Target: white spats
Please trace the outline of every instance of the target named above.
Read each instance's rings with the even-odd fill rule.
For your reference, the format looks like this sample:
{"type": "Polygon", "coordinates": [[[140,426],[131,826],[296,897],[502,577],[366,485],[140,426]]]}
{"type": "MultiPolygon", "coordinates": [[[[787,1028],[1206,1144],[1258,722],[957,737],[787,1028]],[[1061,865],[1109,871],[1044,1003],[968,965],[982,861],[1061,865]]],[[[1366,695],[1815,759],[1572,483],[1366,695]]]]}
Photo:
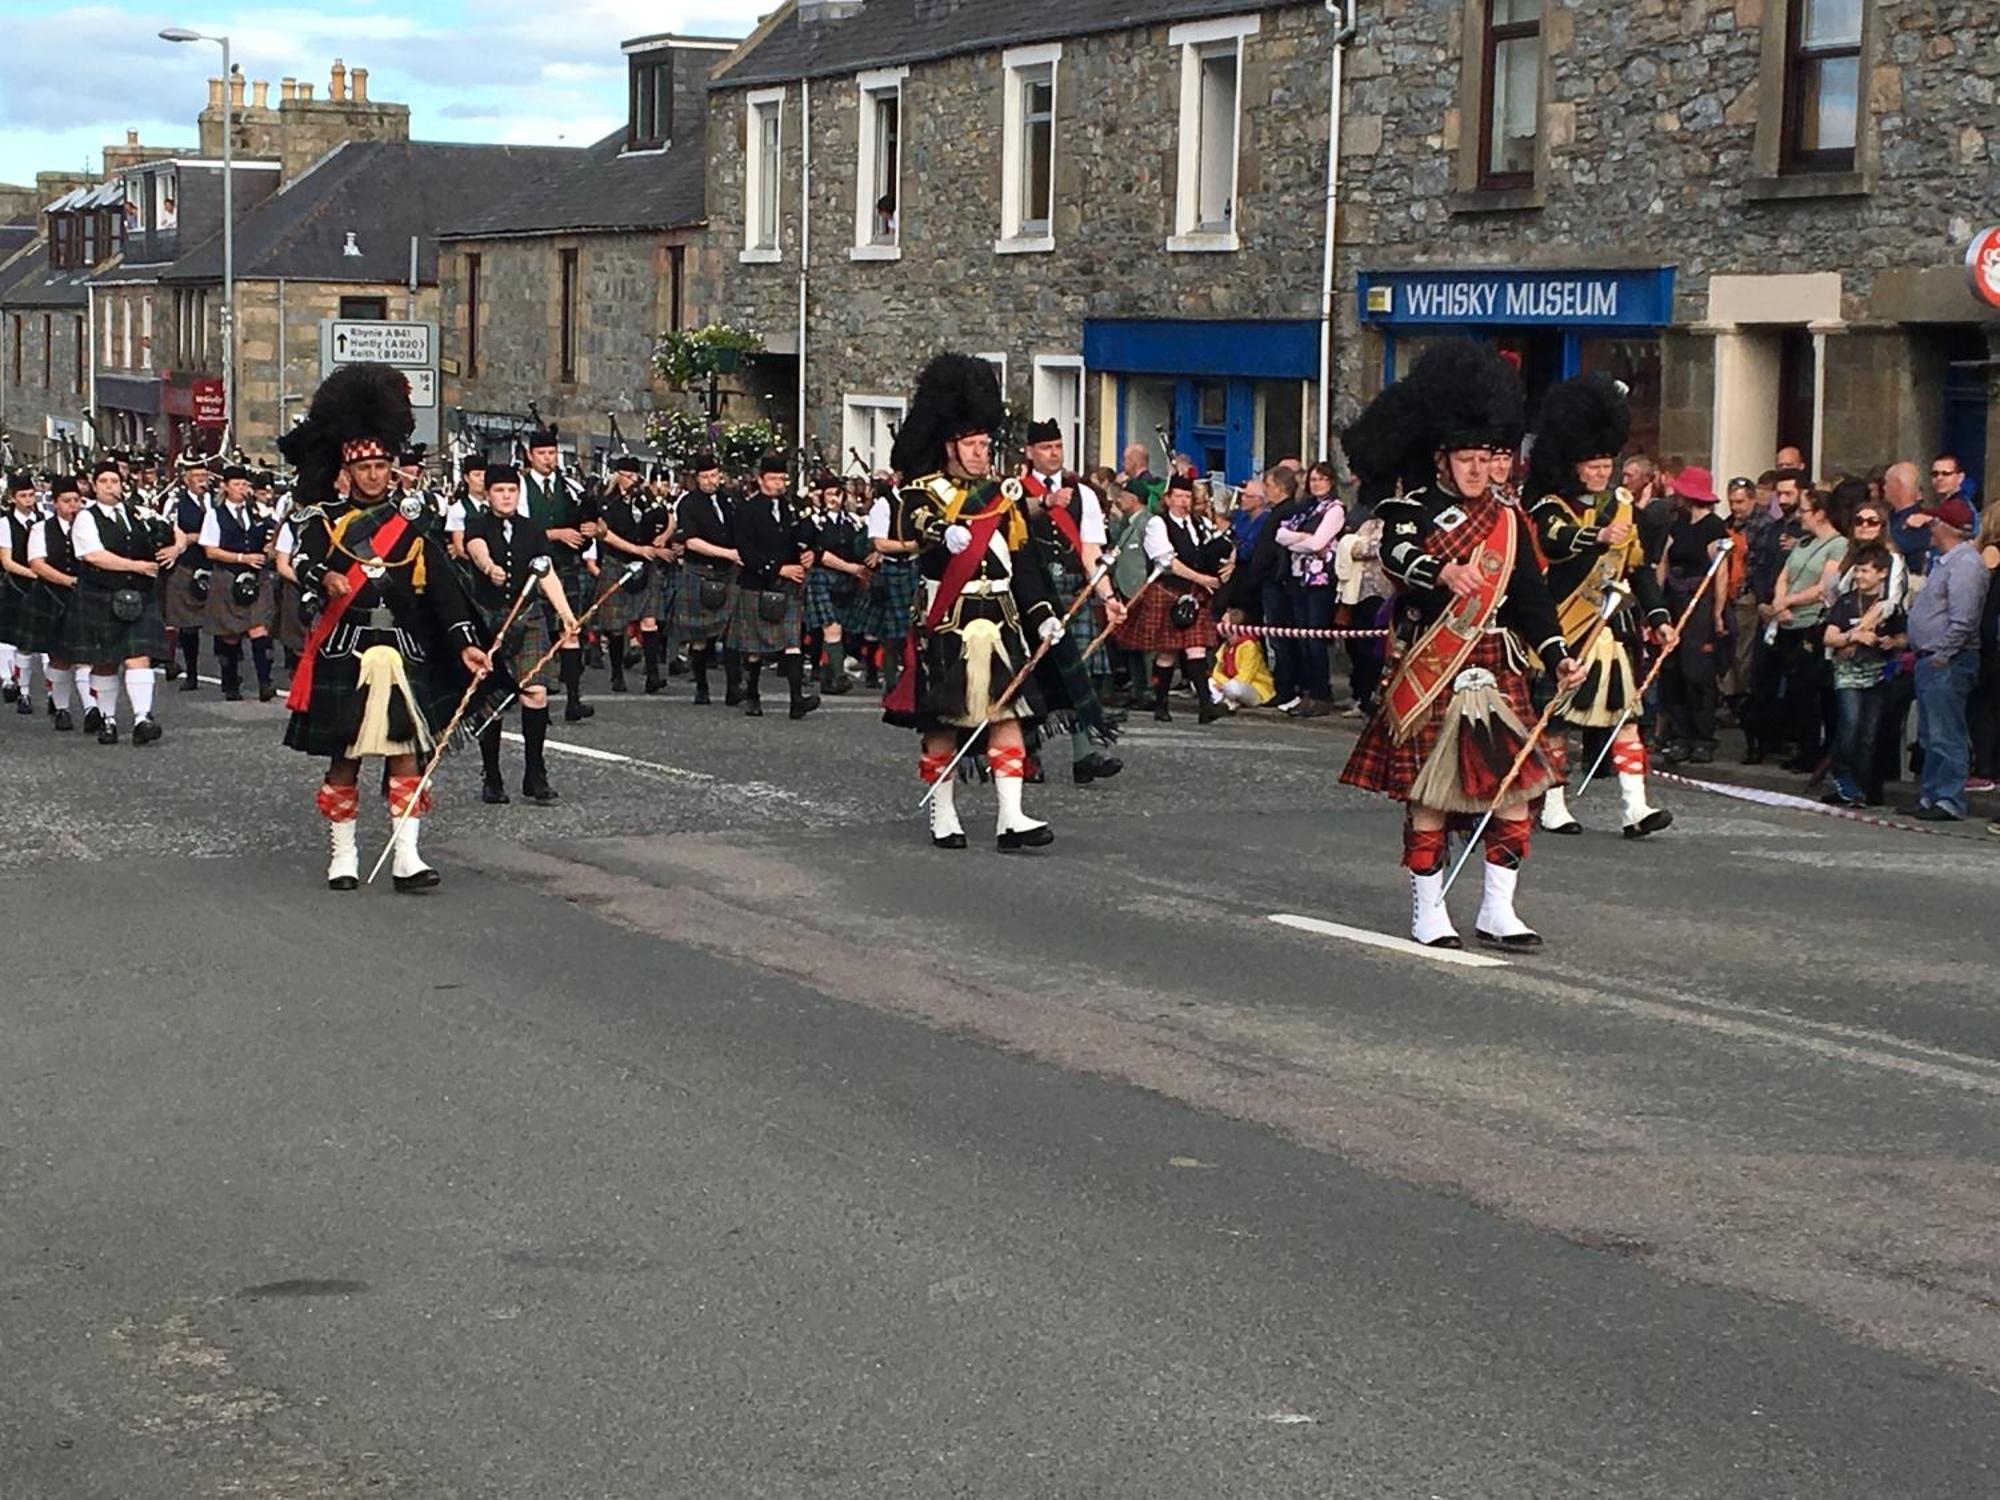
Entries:
{"type": "Polygon", "coordinates": [[[329,822],[330,855],[327,876],[329,886],[335,889],[354,889],[359,880],[357,826],[353,819],[329,822]]]}
{"type": "Polygon", "coordinates": [[[396,881],[405,882],[433,872],[419,855],[418,838],[422,819],[412,816],[396,826],[392,839],[392,857],[391,874],[396,881]]]}
{"type": "Polygon", "coordinates": [[[955,784],[949,777],[938,783],[929,805],[930,830],[934,843],[945,846],[955,840],[963,842],[964,831],[955,808],[955,784]]]}
{"type": "Polygon", "coordinates": [[[1412,874],[1412,939],[1423,946],[1458,947],[1460,940],[1451,920],[1445,901],[1445,874],[1441,871],[1424,875],[1412,874]]]}
{"type": "Polygon", "coordinates": [[[1649,832],[1654,830],[1649,826],[1658,821],[1657,811],[1649,804],[1647,793],[1647,776],[1641,772],[1621,771],[1616,774],[1621,796],[1623,822],[1627,828],[1641,828],[1649,832]]]}
{"type": "Polygon", "coordinates": [[[1045,823],[1027,817],[1023,810],[1023,779],[1018,776],[1004,774],[993,777],[997,806],[996,832],[1002,835],[1035,833],[1048,827],[1045,823]]]}
{"type": "Polygon", "coordinates": [[[1485,867],[1483,898],[1474,926],[1479,938],[1509,947],[1533,947],[1541,945],[1539,937],[1518,915],[1515,908],[1515,897],[1519,876],[1518,868],[1487,861],[1485,867]]]}
{"type": "Polygon", "coordinates": [[[1565,787],[1557,785],[1549,788],[1546,793],[1540,818],[1540,826],[1545,830],[1553,832],[1564,832],[1576,830],[1580,826],[1567,807],[1565,787]]]}

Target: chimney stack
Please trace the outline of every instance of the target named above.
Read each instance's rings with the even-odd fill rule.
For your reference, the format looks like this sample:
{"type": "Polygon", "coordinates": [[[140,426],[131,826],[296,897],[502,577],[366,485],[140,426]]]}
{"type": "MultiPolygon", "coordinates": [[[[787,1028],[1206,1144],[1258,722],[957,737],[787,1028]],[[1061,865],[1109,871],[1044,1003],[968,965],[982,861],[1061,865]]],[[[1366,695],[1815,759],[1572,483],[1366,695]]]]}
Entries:
{"type": "Polygon", "coordinates": [[[296,97],[301,102],[312,101],[314,94],[314,85],[308,82],[301,82],[298,86],[296,97]]]}
{"type": "Polygon", "coordinates": [[[233,111],[239,112],[244,108],[246,79],[239,73],[230,76],[229,83],[230,105],[233,111]]]}
{"type": "Polygon", "coordinates": [[[328,98],[332,101],[343,101],[346,96],[346,70],[342,60],[336,57],[331,66],[328,98]]]}
{"type": "Polygon", "coordinates": [[[223,106],[223,80],[219,78],[209,78],[208,83],[209,92],[208,107],[211,110],[219,112],[223,106]]]}
{"type": "Polygon", "coordinates": [[[266,80],[255,80],[252,85],[253,99],[252,108],[261,111],[269,109],[268,93],[269,85],[266,80]]]}
{"type": "Polygon", "coordinates": [[[368,103],[367,85],[368,81],[368,69],[356,67],[349,75],[353,101],[357,103],[368,103]]]}
{"type": "Polygon", "coordinates": [[[281,94],[281,102],[293,100],[297,97],[297,80],[293,77],[283,77],[280,82],[281,94]]]}
{"type": "Polygon", "coordinates": [[[140,137],[139,133],[136,129],[128,128],[126,132],[126,142],[127,146],[137,146],[140,142],[140,137]]]}

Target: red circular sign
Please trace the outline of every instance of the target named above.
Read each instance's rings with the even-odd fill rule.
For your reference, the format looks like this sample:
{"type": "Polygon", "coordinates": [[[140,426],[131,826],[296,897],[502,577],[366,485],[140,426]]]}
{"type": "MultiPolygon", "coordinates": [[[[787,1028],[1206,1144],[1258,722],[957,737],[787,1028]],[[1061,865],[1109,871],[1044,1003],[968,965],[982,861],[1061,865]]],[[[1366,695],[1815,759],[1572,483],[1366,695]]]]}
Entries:
{"type": "Polygon", "coordinates": [[[1967,267],[1974,295],[1990,306],[2000,309],[2000,225],[1983,230],[1973,238],[1967,254],[1967,267]]]}

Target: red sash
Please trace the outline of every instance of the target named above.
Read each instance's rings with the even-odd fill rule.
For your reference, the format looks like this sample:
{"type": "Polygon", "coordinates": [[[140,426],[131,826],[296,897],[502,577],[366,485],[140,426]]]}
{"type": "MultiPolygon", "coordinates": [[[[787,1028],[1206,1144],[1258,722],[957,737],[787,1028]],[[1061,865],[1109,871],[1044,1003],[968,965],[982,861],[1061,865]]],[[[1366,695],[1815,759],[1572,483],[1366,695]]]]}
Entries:
{"type": "MultiPolygon", "coordinates": [[[[925,633],[935,631],[980,566],[998,526],[1010,510],[1010,503],[1001,498],[987,511],[955,523],[966,525],[971,533],[971,542],[964,550],[949,559],[924,622],[925,633]]],[[[882,704],[887,711],[906,715],[915,713],[915,667],[918,645],[915,631],[905,636],[903,670],[895,687],[885,697],[882,704]]]]}
{"type": "MultiPolygon", "coordinates": [[[[345,571],[348,592],[328,599],[306,642],[286,700],[288,709],[298,713],[309,710],[315,666],[318,652],[359,593],[366,577],[364,562],[357,560],[345,571]]],[[[393,550],[407,529],[409,524],[399,512],[394,512],[377,527],[368,542],[369,549],[377,559],[393,550]]]]}
{"type": "MultiPolygon", "coordinates": [[[[1065,505],[1043,508],[1052,524],[1081,562],[1083,543],[1077,521],[1065,505]]],[[[1031,497],[1042,498],[1053,493],[1042,479],[1029,469],[1023,476],[1023,487],[1031,497]]],[[[1068,481],[1072,477],[1065,473],[1062,478],[1068,481]]]]}
{"type": "Polygon", "coordinates": [[[1440,617],[1397,662],[1384,699],[1394,739],[1399,743],[1408,739],[1456,677],[1500,607],[1513,568],[1518,534],[1512,506],[1496,506],[1487,533],[1468,559],[1476,575],[1476,592],[1463,597],[1454,597],[1440,617]]]}

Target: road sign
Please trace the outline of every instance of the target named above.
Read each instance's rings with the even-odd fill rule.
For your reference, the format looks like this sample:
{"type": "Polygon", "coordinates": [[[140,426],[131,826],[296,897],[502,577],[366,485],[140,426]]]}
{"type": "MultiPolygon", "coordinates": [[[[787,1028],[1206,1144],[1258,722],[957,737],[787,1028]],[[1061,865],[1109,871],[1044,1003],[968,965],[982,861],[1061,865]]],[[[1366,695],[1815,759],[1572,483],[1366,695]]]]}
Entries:
{"type": "Polygon", "coordinates": [[[419,410],[436,408],[437,403],[437,373],[430,369],[409,369],[404,371],[409,381],[412,407],[419,410]]]}
{"type": "Polygon", "coordinates": [[[1983,230],[1975,237],[1968,249],[1967,266],[1974,295],[1990,306],[2000,308],[2000,225],[1983,230]]]}
{"type": "Polygon", "coordinates": [[[336,366],[357,363],[381,363],[401,367],[423,367],[435,364],[435,326],[431,323],[333,319],[322,322],[322,366],[328,373],[336,366]]]}

